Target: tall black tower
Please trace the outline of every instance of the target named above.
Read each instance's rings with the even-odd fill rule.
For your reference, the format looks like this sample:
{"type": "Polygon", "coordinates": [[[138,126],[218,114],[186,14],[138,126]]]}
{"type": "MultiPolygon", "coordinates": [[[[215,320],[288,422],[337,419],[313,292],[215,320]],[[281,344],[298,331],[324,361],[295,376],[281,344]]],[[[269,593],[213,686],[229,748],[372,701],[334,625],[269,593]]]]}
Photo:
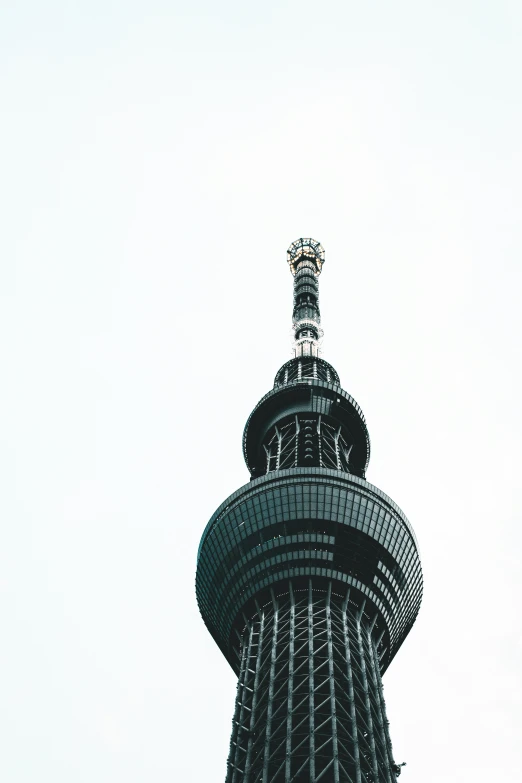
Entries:
{"type": "Polygon", "coordinates": [[[416,620],[422,596],[422,575],[415,535],[405,515],[389,497],[364,479],[371,449],[367,427],[359,405],[340,385],[336,369],[318,356],[321,337],[318,280],[324,261],[324,249],[313,239],[299,239],[288,249],[288,262],[294,278],[294,357],[279,369],[273,387],[253,409],[244,429],[243,452],[252,480],[234,493],[216,510],[204,532],[199,551],[196,584],[199,605],[205,624],[239,678],[226,780],[230,783],[394,783],[401,770],[393,758],[381,678],[416,620]]]}

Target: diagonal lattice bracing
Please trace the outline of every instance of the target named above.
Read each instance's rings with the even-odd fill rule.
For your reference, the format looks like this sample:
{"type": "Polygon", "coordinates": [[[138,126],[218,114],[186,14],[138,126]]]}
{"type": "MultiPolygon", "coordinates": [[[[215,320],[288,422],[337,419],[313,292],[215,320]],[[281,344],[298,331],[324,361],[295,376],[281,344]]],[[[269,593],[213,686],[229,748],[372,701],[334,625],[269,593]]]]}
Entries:
{"type": "Polygon", "coordinates": [[[228,767],[227,783],[354,783],[392,783],[396,779],[384,703],[376,641],[373,636],[374,622],[365,611],[365,604],[353,604],[349,595],[339,596],[332,589],[332,584],[318,588],[310,578],[307,589],[293,590],[291,582],[284,593],[275,595],[248,620],[243,633],[241,662],[228,767]]]}

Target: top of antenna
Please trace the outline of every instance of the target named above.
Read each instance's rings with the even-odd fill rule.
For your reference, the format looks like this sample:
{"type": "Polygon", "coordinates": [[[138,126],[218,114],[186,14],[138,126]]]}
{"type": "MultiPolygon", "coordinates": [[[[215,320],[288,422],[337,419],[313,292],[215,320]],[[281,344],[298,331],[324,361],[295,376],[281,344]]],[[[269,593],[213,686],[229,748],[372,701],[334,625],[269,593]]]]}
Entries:
{"type": "Polygon", "coordinates": [[[325,257],[325,253],[324,249],[319,242],[311,238],[300,238],[291,244],[287,252],[287,258],[292,274],[295,275],[299,264],[303,261],[308,261],[313,264],[315,273],[318,276],[321,272],[325,257]]]}

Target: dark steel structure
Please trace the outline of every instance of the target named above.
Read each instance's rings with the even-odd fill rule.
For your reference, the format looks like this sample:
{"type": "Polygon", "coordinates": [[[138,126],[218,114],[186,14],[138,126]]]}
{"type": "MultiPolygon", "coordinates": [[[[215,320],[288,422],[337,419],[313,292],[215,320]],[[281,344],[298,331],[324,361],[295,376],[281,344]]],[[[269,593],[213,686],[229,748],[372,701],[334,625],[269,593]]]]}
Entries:
{"type": "Polygon", "coordinates": [[[204,532],[199,550],[196,584],[199,607],[207,627],[239,678],[226,783],[393,783],[402,770],[393,759],[381,679],[416,619],[422,597],[422,573],[415,535],[405,515],[389,497],[364,479],[371,451],[368,430],[360,406],[341,388],[336,370],[319,356],[321,338],[318,281],[324,261],[324,249],[313,239],[300,239],[290,246],[287,259],[294,278],[294,357],[277,372],[273,389],[260,400],[247,421],[243,438],[244,455],[252,480],[230,496],[213,515],[204,532]]]}

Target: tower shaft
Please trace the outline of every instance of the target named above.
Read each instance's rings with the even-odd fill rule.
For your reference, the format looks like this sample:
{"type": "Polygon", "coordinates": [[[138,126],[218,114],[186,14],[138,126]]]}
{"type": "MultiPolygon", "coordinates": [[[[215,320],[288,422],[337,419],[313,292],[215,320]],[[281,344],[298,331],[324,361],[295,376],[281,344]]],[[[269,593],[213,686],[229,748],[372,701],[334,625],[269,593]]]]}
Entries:
{"type": "Polygon", "coordinates": [[[372,633],[372,624],[365,615],[364,606],[350,600],[350,588],[344,597],[335,594],[332,582],[317,587],[311,578],[308,585],[295,590],[290,580],[287,592],[272,596],[272,602],[261,608],[246,626],[241,643],[241,661],[226,783],[289,783],[293,781],[361,783],[365,781],[392,783],[395,767],[388,730],[376,642],[372,633]]]}

